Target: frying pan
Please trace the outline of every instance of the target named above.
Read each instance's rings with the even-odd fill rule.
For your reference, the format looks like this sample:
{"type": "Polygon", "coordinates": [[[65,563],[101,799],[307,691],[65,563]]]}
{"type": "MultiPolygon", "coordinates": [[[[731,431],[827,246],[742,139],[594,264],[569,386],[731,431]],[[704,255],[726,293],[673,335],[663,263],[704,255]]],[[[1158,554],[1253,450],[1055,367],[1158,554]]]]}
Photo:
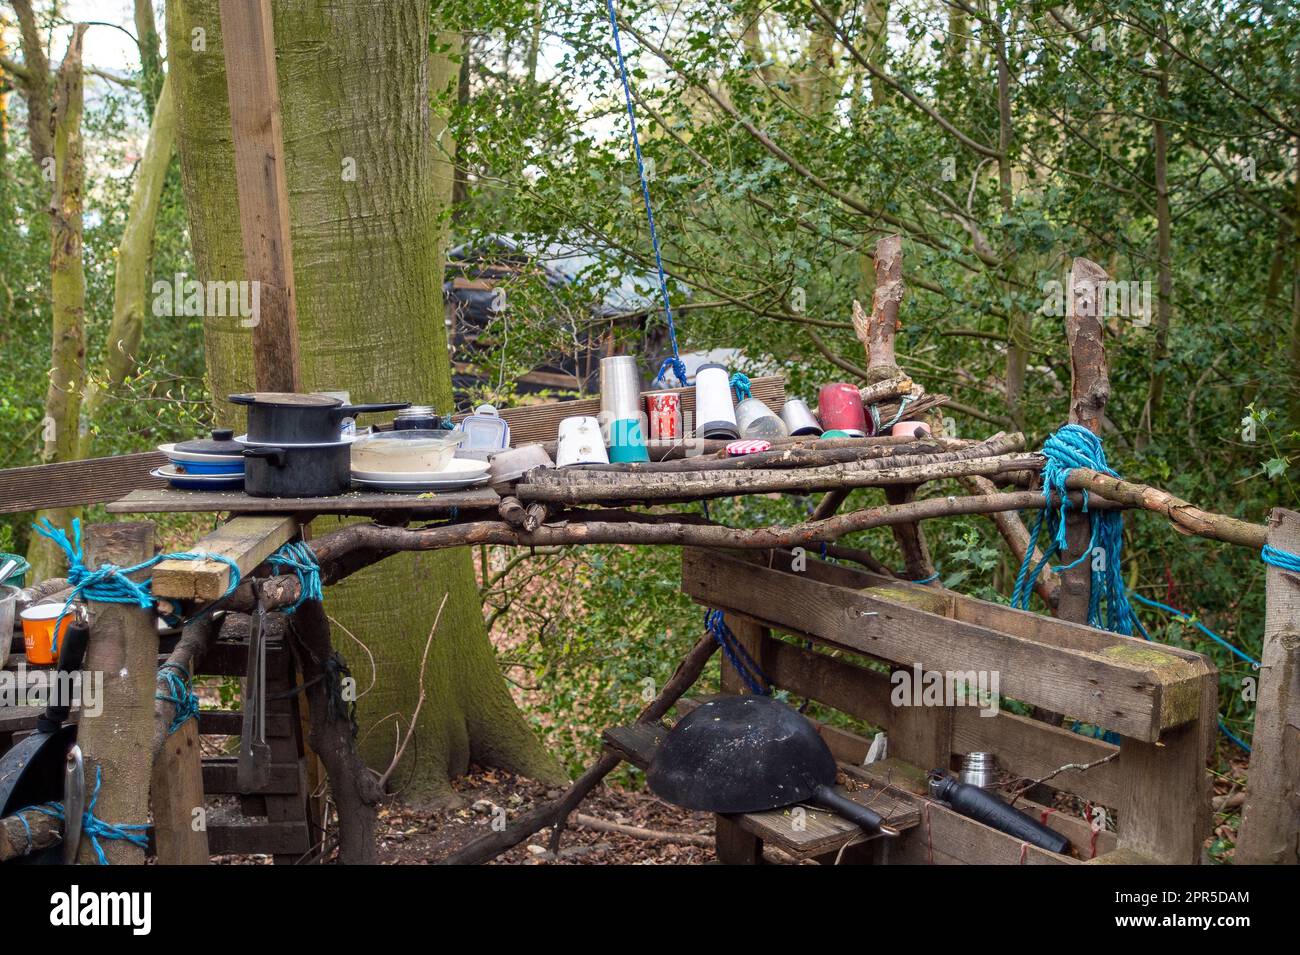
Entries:
{"type": "MultiPolygon", "coordinates": [[[[15,744],[0,759],[0,815],[8,815],[25,807],[61,798],[64,792],[64,781],[67,755],[76,738],[76,724],[63,725],[70,710],[70,700],[55,702],[51,688],[51,697],[35,731],[15,744]]],[[[57,667],[58,674],[70,674],[80,670],[88,643],[89,629],[85,607],[79,603],[73,606],[73,619],[62,635],[57,667]]],[[[57,861],[57,851],[49,861],[57,861]]]]}
{"type": "Polygon", "coordinates": [[[659,797],[685,808],[724,813],[757,812],[806,802],[834,811],[873,835],[896,836],[899,831],[885,823],[880,815],[845,796],[835,788],[836,760],[810,722],[788,705],[762,695],[725,696],[701,705],[676,724],[664,739],[646,773],[648,786],[659,797]]]}

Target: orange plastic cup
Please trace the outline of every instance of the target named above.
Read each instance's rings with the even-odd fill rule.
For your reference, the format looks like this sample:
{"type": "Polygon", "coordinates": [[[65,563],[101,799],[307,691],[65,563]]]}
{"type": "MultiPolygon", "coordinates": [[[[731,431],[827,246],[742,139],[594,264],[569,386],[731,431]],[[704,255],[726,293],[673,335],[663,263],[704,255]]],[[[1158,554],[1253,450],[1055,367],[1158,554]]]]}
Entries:
{"type": "Polygon", "coordinates": [[[57,646],[55,632],[56,621],[59,625],[57,638],[61,639],[73,617],[70,611],[60,623],[58,619],[63,610],[63,603],[48,603],[35,605],[22,612],[21,616],[27,663],[33,665],[52,665],[56,663],[57,646]]]}

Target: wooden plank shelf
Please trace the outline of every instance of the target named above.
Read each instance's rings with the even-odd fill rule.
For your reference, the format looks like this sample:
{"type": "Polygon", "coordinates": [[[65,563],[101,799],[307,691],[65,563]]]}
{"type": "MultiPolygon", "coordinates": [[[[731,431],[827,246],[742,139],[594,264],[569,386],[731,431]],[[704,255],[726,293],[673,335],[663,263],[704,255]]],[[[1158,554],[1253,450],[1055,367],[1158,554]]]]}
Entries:
{"type": "Polygon", "coordinates": [[[117,514],[137,514],[183,512],[226,512],[238,514],[278,514],[301,515],[333,514],[350,515],[389,514],[396,512],[413,514],[448,513],[454,510],[495,509],[500,501],[500,496],[488,486],[466,490],[418,495],[352,491],[332,497],[276,498],[253,497],[241,491],[184,491],[168,487],[136,490],[108,505],[107,511],[117,514]]]}

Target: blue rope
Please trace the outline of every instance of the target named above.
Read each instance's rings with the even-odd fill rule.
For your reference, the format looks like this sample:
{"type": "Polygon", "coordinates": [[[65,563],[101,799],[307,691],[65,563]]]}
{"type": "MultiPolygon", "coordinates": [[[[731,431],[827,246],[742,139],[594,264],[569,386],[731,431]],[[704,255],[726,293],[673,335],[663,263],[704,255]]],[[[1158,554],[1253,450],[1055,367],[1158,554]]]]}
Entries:
{"type": "Polygon", "coordinates": [[[1265,543],[1261,551],[1261,560],[1272,566],[1295,573],[1300,573],[1300,556],[1275,548],[1265,543]]]}
{"type": "MultiPolygon", "coordinates": [[[[84,563],[80,519],[73,518],[71,540],[63,529],[55,527],[47,518],[42,518],[32,526],[38,534],[52,541],[63,551],[68,563],[68,580],[72,588],[53,629],[56,638],[62,621],[77,599],[94,602],[128,604],[147,609],[156,605],[151,590],[151,577],[139,582],[131,580],[131,575],[151,568],[164,560],[213,560],[223,562],[230,567],[230,582],[221,600],[233,593],[240,580],[240,571],[236,562],[227,556],[196,551],[159,554],[145,561],[125,568],[106,562],[92,572],[84,563]]],[[[52,651],[57,653],[57,640],[52,642],[52,651]]]]}
{"type": "Polygon", "coordinates": [[[1224,720],[1220,717],[1218,721],[1219,728],[1228,738],[1231,741],[1247,753],[1253,752],[1252,746],[1235,735],[1227,726],[1224,720]]]}
{"type": "MultiPolygon", "coordinates": [[[[95,785],[88,805],[83,813],[82,828],[83,837],[89,837],[100,866],[109,864],[100,842],[100,838],[116,841],[126,841],[142,849],[147,849],[147,824],[113,824],[97,818],[93,812],[100,791],[102,780],[101,767],[97,765],[95,785]]],[[[40,805],[31,806],[19,811],[35,811],[61,820],[65,818],[62,804],[56,801],[40,805]]]]}
{"type": "Polygon", "coordinates": [[[891,420],[883,425],[881,423],[879,410],[877,404],[872,404],[868,408],[873,427],[872,434],[877,435],[881,433],[883,429],[891,428],[900,421],[906,408],[912,401],[913,396],[901,396],[898,410],[891,420]]]}
{"type": "MultiPolygon", "coordinates": [[[[1011,601],[1013,607],[1027,610],[1034,583],[1042,568],[1052,557],[1067,552],[1066,517],[1071,505],[1065,485],[1073,468],[1086,468],[1118,478],[1118,474],[1108,466],[1099,438],[1083,426],[1068,424],[1046,439],[1042,452],[1046,459],[1042,474],[1044,503],[1029,532],[1030,545],[1036,544],[1043,527],[1047,528],[1048,542],[1040,562],[1033,564],[1033,546],[1028,547],[1017,577],[1011,601]],[[1060,503],[1053,508],[1054,495],[1060,503]]],[[[1146,638],[1146,631],[1132,610],[1122,575],[1123,516],[1120,510],[1089,511],[1087,491],[1082,491],[1082,513],[1089,514],[1091,529],[1089,546],[1070,563],[1053,567],[1058,573],[1091,559],[1094,551],[1100,548],[1105,558],[1103,569],[1093,568],[1087,621],[1089,625],[1131,636],[1135,628],[1146,638]],[[1100,605],[1104,596],[1107,611],[1103,617],[1100,605]]]]}
{"type": "Polygon", "coordinates": [[[298,599],[283,612],[292,615],[306,600],[321,601],[323,597],[319,565],[312,550],[306,542],[291,542],[284,545],[268,558],[268,563],[275,568],[291,568],[299,581],[300,590],[298,599]]]}
{"type": "Polygon", "coordinates": [[[169,727],[168,734],[174,733],[191,718],[197,719],[199,711],[199,701],[193,690],[190,676],[186,668],[178,663],[165,662],[159,666],[159,677],[167,683],[170,694],[162,692],[156,694],[154,699],[174,704],[174,714],[169,727]]]}
{"type": "Polygon", "coordinates": [[[752,397],[751,381],[746,374],[736,372],[731,375],[729,382],[735,392],[737,401],[743,401],[752,397]]]}
{"type": "Polygon", "coordinates": [[[912,583],[921,585],[936,581],[940,578],[940,574],[938,571],[922,579],[911,581],[912,583]]]}
{"type": "Polygon", "coordinates": [[[1261,665],[1259,661],[1239,649],[1211,630],[1202,623],[1189,614],[1160,602],[1145,597],[1135,592],[1130,592],[1130,596],[1136,599],[1143,604],[1168,613],[1183,621],[1191,623],[1198,629],[1212,640],[1222,646],[1241,659],[1258,669],[1261,665]]]}
{"type": "Polygon", "coordinates": [[[705,625],[721,648],[728,660],[752,692],[758,695],[770,695],[772,682],[726,624],[723,611],[714,610],[705,612],[705,625]]]}
{"type": "Polygon", "coordinates": [[[655,261],[672,351],[672,357],[664,359],[655,382],[665,381],[664,375],[670,367],[683,387],[688,385],[685,365],[680,359],[674,323],[653,213],[650,193],[637,131],[636,120],[626,64],[621,47],[621,40],[613,0],[606,0],[608,16],[611,26],[629,120],[630,130],[655,261]]]}

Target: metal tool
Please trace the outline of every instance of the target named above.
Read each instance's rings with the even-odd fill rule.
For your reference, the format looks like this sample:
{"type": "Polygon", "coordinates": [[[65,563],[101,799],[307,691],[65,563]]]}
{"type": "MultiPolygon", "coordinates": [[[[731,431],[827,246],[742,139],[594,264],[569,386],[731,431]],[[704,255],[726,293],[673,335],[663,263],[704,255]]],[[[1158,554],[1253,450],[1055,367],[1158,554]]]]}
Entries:
{"type": "Polygon", "coordinates": [[[11,575],[18,565],[18,561],[11,558],[4,563],[0,568],[0,584],[3,584],[11,575]]]}
{"type": "Polygon", "coordinates": [[[64,803],[63,860],[65,864],[75,864],[82,833],[82,825],[86,802],[86,793],[83,755],[78,744],[73,744],[67,753],[64,776],[64,803]]]}
{"type": "Polygon", "coordinates": [[[260,586],[255,586],[256,606],[250,622],[249,646],[242,717],[240,749],[237,766],[237,785],[241,793],[248,794],[262,789],[270,782],[271,754],[265,738],[266,728],[265,708],[266,702],[266,613],[260,586]]]}

